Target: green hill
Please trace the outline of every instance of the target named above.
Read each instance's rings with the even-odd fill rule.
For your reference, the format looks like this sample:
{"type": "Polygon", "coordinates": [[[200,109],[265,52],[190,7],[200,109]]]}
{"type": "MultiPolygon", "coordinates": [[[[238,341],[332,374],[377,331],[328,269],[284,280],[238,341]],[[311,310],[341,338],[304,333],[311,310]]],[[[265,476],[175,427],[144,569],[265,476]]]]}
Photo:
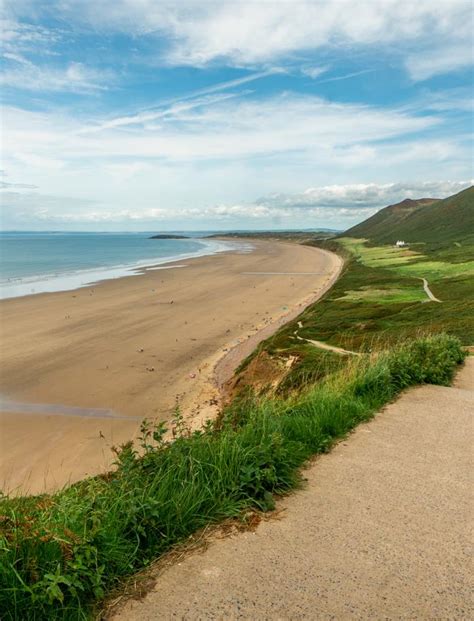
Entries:
{"type": "Polygon", "coordinates": [[[415,200],[407,199],[397,204],[388,206],[363,222],[346,231],[343,237],[365,238],[378,243],[393,243],[399,239],[409,242],[432,242],[437,243],[470,240],[474,241],[474,185],[457,194],[442,200],[430,198],[415,200]]]}

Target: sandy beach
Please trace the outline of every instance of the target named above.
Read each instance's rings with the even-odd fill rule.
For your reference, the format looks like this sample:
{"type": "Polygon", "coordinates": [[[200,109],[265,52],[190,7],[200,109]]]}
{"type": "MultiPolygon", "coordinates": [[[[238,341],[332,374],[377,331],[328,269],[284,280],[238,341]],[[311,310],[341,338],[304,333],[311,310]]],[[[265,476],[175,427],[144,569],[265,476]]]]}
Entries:
{"type": "Polygon", "coordinates": [[[58,488],[69,482],[107,470],[113,461],[111,447],[134,437],[143,418],[169,419],[178,401],[185,415],[197,424],[212,413],[217,396],[214,369],[217,362],[228,355],[229,363],[220,366],[227,374],[263,338],[317,297],[332,283],[340,268],[340,258],[314,248],[282,243],[257,241],[251,253],[230,252],[168,265],[166,269],[151,269],[140,275],[108,281],[73,291],[42,294],[0,301],[2,347],[0,389],[2,410],[0,414],[0,489],[19,493],[37,493],[58,488]]]}

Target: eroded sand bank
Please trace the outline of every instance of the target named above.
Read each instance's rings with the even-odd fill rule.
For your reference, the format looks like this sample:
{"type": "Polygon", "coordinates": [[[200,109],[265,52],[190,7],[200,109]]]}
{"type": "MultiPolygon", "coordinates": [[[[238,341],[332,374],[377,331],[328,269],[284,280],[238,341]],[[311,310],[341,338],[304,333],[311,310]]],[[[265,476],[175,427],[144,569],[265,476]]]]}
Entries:
{"type": "MultiPolygon", "coordinates": [[[[326,288],[341,267],[338,257],[314,248],[274,242],[255,242],[253,253],[241,254],[235,252],[189,260],[179,269],[151,270],[142,275],[110,281],[77,290],[0,301],[1,335],[2,344],[0,390],[3,400],[3,410],[0,414],[0,488],[33,493],[53,489],[64,484],[109,468],[113,458],[110,447],[134,437],[143,417],[165,419],[170,417],[178,399],[185,413],[199,421],[207,411],[206,404],[216,396],[211,381],[215,362],[239,342],[265,327],[265,336],[269,333],[268,324],[288,314],[295,314],[326,288]],[[16,405],[7,406],[6,398],[16,405]],[[100,409],[108,412],[101,417],[100,409]]],[[[252,336],[251,343],[255,345],[259,337],[252,336]]]]}

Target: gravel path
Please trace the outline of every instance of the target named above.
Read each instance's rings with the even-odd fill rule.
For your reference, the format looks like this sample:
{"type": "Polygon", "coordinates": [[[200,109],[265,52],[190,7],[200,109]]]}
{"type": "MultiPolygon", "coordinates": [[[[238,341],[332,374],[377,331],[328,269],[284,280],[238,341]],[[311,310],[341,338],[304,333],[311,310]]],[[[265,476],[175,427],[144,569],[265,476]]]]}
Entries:
{"type": "Polygon", "coordinates": [[[428,282],[425,278],[420,278],[423,282],[423,287],[426,294],[430,300],[430,301],[437,302],[441,303],[441,299],[440,301],[432,292],[429,287],[429,283],[428,282]]]}
{"type": "Polygon", "coordinates": [[[300,337],[297,334],[296,337],[299,340],[307,342],[311,344],[320,349],[322,349],[336,353],[344,355],[351,355],[360,356],[361,354],[360,352],[356,352],[348,350],[335,346],[333,346],[322,341],[313,340],[311,339],[307,339],[300,337]]]}
{"type": "Polygon", "coordinates": [[[190,554],[184,561],[166,568],[158,578],[153,591],[140,601],[128,601],[115,618],[123,621],[181,619],[378,619],[473,619],[474,615],[472,597],[472,566],[468,551],[472,540],[473,491],[472,480],[473,451],[474,358],[470,358],[453,387],[422,386],[409,391],[369,423],[361,426],[329,454],[318,459],[305,473],[308,480],[305,489],[280,501],[278,518],[262,522],[254,532],[238,533],[223,539],[215,539],[205,552],[190,554]]]}

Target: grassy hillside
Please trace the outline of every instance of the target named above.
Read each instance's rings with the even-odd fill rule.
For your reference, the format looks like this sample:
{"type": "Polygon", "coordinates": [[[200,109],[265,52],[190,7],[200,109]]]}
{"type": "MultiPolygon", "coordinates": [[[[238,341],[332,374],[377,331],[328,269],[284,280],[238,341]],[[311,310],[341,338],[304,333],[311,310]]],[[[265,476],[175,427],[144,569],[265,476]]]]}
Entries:
{"type": "Polygon", "coordinates": [[[431,199],[407,200],[386,208],[342,235],[324,242],[315,238],[307,243],[333,250],[346,258],[345,272],[321,301],[307,308],[300,317],[289,323],[261,345],[242,365],[232,389],[237,395],[249,386],[259,391],[274,390],[282,394],[298,390],[308,382],[317,381],[345,365],[348,360],[337,351],[327,351],[327,345],[359,354],[389,348],[402,339],[415,337],[419,334],[447,332],[460,338],[465,345],[473,345],[474,339],[474,186],[444,200],[431,199]],[[424,288],[426,280],[430,289],[440,302],[430,300],[424,288]],[[401,249],[394,246],[396,239],[404,239],[410,246],[401,249]]]}
{"type": "Polygon", "coordinates": [[[300,390],[302,386],[318,381],[349,363],[349,356],[321,349],[316,342],[363,354],[379,350],[389,349],[404,339],[416,338],[420,334],[434,334],[445,332],[457,336],[466,345],[474,344],[474,261],[462,261],[464,253],[474,256],[474,246],[450,248],[448,259],[441,250],[423,254],[412,249],[397,249],[391,246],[370,246],[364,239],[343,238],[323,245],[346,256],[346,264],[343,274],[322,300],[310,306],[298,317],[281,328],[277,333],[261,344],[242,365],[233,387],[234,392],[243,394],[248,386],[264,392],[268,389],[283,395],[300,390]],[[430,301],[423,287],[423,278],[427,279],[431,290],[441,303],[430,301]]]}
{"type": "Polygon", "coordinates": [[[419,242],[442,243],[457,241],[459,243],[470,240],[474,242],[474,187],[472,186],[457,194],[442,200],[433,199],[407,200],[397,204],[386,207],[368,219],[345,232],[343,237],[362,238],[368,239],[374,243],[393,243],[398,239],[402,239],[407,242],[419,242]]]}

